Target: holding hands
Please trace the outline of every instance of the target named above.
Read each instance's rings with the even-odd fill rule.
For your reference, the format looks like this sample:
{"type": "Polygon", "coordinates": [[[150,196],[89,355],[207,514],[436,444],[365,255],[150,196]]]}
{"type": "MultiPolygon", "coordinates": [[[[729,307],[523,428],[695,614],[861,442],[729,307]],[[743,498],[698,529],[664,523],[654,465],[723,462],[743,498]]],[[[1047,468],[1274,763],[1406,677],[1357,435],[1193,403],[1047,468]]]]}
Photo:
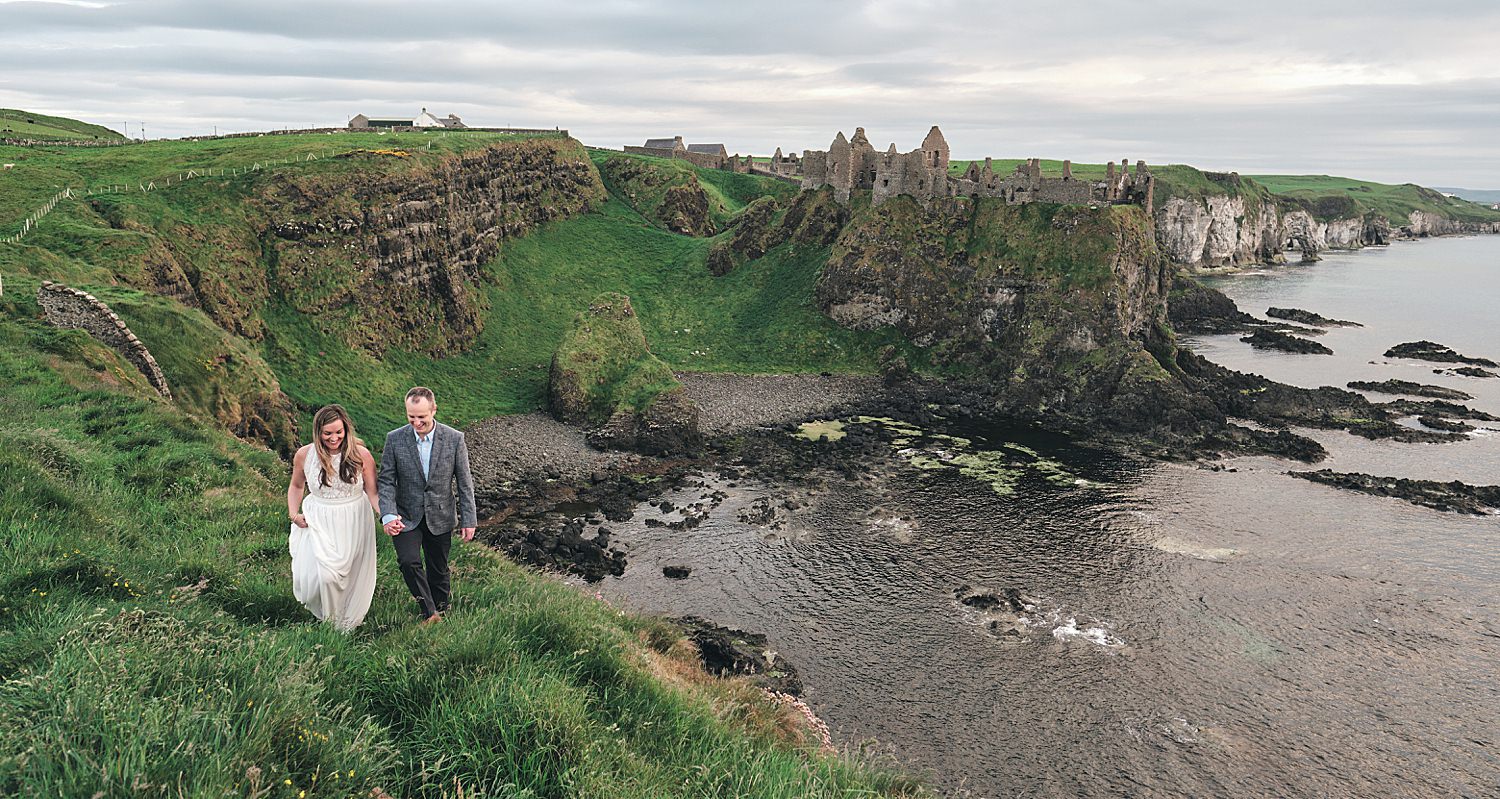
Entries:
{"type": "Polygon", "coordinates": [[[404,524],[401,518],[397,517],[388,522],[383,525],[386,533],[391,536],[395,536],[404,531],[404,524]]]}

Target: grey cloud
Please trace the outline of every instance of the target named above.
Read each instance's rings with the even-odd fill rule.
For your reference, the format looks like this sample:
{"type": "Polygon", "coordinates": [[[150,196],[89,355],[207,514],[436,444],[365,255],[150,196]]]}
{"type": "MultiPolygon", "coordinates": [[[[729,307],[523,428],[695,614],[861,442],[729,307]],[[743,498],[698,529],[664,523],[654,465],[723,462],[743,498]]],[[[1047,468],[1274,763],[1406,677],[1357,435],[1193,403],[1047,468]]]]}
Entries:
{"type": "Polygon", "coordinates": [[[1500,186],[1495,130],[1500,129],[1500,62],[1487,53],[1486,31],[1500,29],[1500,3],[1464,0],[1419,9],[1391,0],[1321,3],[1276,0],[1222,7],[1191,0],[1102,0],[1085,4],[1015,4],[966,0],[740,4],[599,0],[568,4],[462,3],[199,2],[160,0],[93,9],[48,3],[0,3],[0,104],[97,120],[144,119],[155,134],[205,133],[214,124],[246,128],[338,123],[354,112],[398,113],[426,106],[482,124],[563,125],[588,142],[612,146],[667,132],[724,141],[732,151],[825,148],[835,132],[863,125],[877,146],[915,147],[930,124],[940,123],[958,155],[1070,157],[1083,162],[1129,157],[1249,171],[1335,172],[1384,180],[1500,186]],[[1183,87],[1201,75],[1255,76],[1307,66],[1470,76],[1426,85],[1324,85],[1316,89],[1266,88],[1262,94],[1183,87]],[[1130,85],[1079,66],[1140,73],[1130,85]],[[1004,82],[987,85],[970,70],[1004,75],[1004,82]]]}

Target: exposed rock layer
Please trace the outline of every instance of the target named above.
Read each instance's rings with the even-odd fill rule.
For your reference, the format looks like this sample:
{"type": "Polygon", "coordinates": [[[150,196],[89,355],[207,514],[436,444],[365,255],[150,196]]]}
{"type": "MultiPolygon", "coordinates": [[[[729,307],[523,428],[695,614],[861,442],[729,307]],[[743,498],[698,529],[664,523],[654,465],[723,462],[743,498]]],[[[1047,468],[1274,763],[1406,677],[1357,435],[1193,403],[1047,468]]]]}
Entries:
{"type": "Polygon", "coordinates": [[[272,290],[314,321],[324,332],[360,350],[377,354],[392,346],[442,356],[465,348],[483,329],[482,265],[496,255],[504,241],[524,234],[549,221],[577,214],[604,197],[603,187],[580,146],[571,140],[530,139],[495,143],[481,150],[452,155],[433,165],[406,166],[398,157],[368,154],[350,156],[382,161],[349,173],[319,172],[280,175],[263,192],[272,290]]]}

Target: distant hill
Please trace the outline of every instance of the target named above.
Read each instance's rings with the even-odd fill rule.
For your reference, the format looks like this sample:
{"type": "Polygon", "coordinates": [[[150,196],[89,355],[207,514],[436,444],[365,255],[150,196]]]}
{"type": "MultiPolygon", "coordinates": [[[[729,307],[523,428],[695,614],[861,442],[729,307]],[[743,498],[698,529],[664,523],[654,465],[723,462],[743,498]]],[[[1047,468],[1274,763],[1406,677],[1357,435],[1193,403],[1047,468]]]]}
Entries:
{"type": "Polygon", "coordinates": [[[1470,201],[1484,203],[1493,203],[1500,202],[1500,190],[1494,189],[1489,190],[1446,187],[1432,187],[1438,191],[1454,195],[1470,201]]]}
{"type": "Polygon", "coordinates": [[[124,136],[114,130],[68,118],[51,116],[15,109],[0,109],[0,137],[27,139],[78,139],[123,140],[124,136]]]}

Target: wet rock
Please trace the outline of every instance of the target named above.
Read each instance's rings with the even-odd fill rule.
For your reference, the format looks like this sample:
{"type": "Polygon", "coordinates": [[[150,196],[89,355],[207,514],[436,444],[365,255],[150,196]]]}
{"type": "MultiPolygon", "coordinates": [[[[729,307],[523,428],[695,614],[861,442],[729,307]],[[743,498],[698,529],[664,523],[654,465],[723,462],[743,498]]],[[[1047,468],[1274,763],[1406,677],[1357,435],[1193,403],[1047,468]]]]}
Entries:
{"type": "Polygon", "coordinates": [[[1434,416],[1424,415],[1418,417],[1418,422],[1427,427],[1441,431],[1465,433],[1475,430],[1473,426],[1466,423],[1434,416]]]}
{"type": "Polygon", "coordinates": [[[1389,379],[1381,382],[1361,381],[1352,381],[1346,384],[1350,389],[1381,393],[1418,396],[1462,401],[1473,399],[1472,395],[1458,390],[1445,387],[1395,379],[1389,379]]]}
{"type": "Polygon", "coordinates": [[[1417,359],[1438,362],[1460,363],[1475,366],[1495,368],[1500,365],[1490,359],[1464,356],[1446,346],[1425,340],[1400,344],[1391,348],[1384,353],[1385,357],[1417,359]]]}
{"type": "MultiPolygon", "coordinates": [[[[1448,415],[1428,407],[1437,400],[1420,403],[1404,400],[1382,405],[1373,403],[1360,394],[1329,386],[1309,389],[1278,383],[1257,375],[1230,370],[1191,352],[1180,351],[1176,363],[1192,381],[1198,392],[1214,404],[1225,416],[1252,420],[1270,427],[1302,426],[1327,429],[1342,429],[1367,438],[1423,443],[1463,440],[1462,436],[1413,429],[1397,423],[1397,418],[1419,414],[1448,415]]],[[[1226,439],[1256,442],[1265,440],[1243,433],[1223,429],[1206,434],[1197,447],[1201,451],[1204,441],[1211,446],[1226,439]]]]}
{"type": "Polygon", "coordinates": [[[1244,332],[1251,330],[1258,320],[1238,308],[1234,301],[1218,290],[1207,287],[1189,277],[1179,274],[1174,277],[1168,297],[1168,318],[1174,330],[1182,334],[1222,334],[1244,332]]]}
{"type": "Polygon", "coordinates": [[[1480,378],[1491,378],[1500,377],[1500,375],[1476,367],[1469,366],[1452,369],[1452,373],[1462,376],[1480,378]]]}
{"type": "Polygon", "coordinates": [[[1340,326],[1363,327],[1360,323],[1350,321],[1331,319],[1310,311],[1294,308],[1282,308],[1272,307],[1267,309],[1266,313],[1267,317],[1282,319],[1316,327],[1340,326]]]}
{"type": "Polygon", "coordinates": [[[1004,609],[1016,614],[1028,612],[1035,606],[1036,600],[1026,596],[1014,587],[1009,587],[999,592],[977,590],[968,585],[964,585],[955,590],[954,596],[961,604],[980,610],[1004,609]]]}
{"type": "Polygon", "coordinates": [[[755,525],[762,525],[769,524],[777,518],[777,512],[770,499],[762,497],[757,499],[748,506],[738,511],[737,518],[743,523],[755,525]]]}
{"type": "Polygon", "coordinates": [[[1459,481],[1445,482],[1376,476],[1362,473],[1338,473],[1327,469],[1309,472],[1289,472],[1292,476],[1322,484],[1379,496],[1395,497],[1422,506],[1442,511],[1476,515],[1489,515],[1500,513],[1500,486],[1470,485],[1459,481]]]}
{"type": "Polygon", "coordinates": [[[1258,349],[1271,349],[1300,354],[1321,354],[1330,355],[1334,352],[1329,348],[1316,342],[1274,330],[1260,329],[1250,335],[1242,337],[1240,340],[1258,349]]]}
{"type": "Polygon", "coordinates": [[[1439,400],[1396,400],[1376,406],[1395,416],[1417,416],[1424,415],[1481,421],[1500,421],[1500,417],[1461,404],[1439,400]]]}
{"type": "Polygon", "coordinates": [[[705,670],[719,676],[747,676],[752,683],[767,690],[801,696],[802,686],[796,668],[767,647],[767,636],[720,626],[697,616],[686,616],[672,620],[697,647],[705,670]]]}
{"type": "Polygon", "coordinates": [[[521,523],[509,523],[481,528],[480,540],[507,553],[512,559],[535,567],[576,574],[593,583],[608,575],[623,575],[626,565],[625,554],[609,547],[610,537],[607,530],[602,529],[592,538],[584,538],[582,534],[586,526],[583,518],[570,519],[561,524],[546,524],[546,516],[521,523]]]}

